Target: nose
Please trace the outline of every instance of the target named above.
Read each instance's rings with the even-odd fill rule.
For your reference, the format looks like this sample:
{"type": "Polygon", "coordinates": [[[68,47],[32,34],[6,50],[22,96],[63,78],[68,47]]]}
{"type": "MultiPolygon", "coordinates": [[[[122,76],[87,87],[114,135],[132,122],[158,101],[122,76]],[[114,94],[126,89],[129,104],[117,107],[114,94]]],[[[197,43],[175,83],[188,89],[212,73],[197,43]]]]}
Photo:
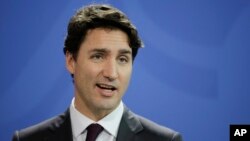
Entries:
{"type": "Polygon", "coordinates": [[[110,81],[111,81],[115,80],[118,76],[118,70],[117,65],[115,61],[109,60],[111,61],[107,61],[104,65],[103,70],[103,76],[110,81]]]}

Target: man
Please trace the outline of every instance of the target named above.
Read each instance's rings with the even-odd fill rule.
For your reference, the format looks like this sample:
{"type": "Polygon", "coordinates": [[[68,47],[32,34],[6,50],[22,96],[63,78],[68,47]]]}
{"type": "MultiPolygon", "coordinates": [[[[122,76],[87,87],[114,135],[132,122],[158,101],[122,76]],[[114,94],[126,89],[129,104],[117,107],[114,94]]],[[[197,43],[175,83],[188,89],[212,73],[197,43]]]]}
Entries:
{"type": "Polygon", "coordinates": [[[122,12],[112,6],[106,5],[91,5],[79,10],[71,19],[68,26],[68,34],[66,38],[64,50],[66,61],[66,66],[72,77],[74,86],[74,97],[70,107],[66,112],[61,115],[48,120],[39,124],[16,132],[13,137],[13,141],[89,141],[93,134],[93,140],[100,141],[181,141],[181,135],[177,132],[165,127],[161,126],[133,113],[123,104],[121,100],[129,84],[133,62],[136,56],[138,49],[142,46],[142,42],[139,37],[136,29],[122,12]]]}

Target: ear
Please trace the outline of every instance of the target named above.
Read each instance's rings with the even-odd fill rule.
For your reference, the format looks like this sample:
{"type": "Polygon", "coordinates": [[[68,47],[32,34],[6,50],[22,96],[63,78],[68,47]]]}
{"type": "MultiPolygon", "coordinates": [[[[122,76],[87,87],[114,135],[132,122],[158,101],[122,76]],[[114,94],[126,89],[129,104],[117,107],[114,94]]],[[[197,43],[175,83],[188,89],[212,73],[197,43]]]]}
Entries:
{"type": "Polygon", "coordinates": [[[68,52],[66,52],[65,57],[66,61],[65,59],[66,63],[66,67],[68,71],[72,74],[74,74],[75,70],[75,59],[73,57],[72,53],[68,52]]]}

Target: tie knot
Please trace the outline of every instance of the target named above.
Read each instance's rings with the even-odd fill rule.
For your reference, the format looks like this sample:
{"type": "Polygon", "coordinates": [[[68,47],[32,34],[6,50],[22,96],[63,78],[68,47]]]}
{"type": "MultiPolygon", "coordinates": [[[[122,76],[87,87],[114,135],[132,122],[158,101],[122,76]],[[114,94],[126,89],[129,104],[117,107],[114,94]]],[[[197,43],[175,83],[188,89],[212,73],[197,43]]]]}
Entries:
{"type": "Polygon", "coordinates": [[[87,128],[87,134],[86,141],[95,141],[95,140],[100,133],[101,131],[102,133],[103,127],[101,125],[97,124],[90,124],[87,128]]]}

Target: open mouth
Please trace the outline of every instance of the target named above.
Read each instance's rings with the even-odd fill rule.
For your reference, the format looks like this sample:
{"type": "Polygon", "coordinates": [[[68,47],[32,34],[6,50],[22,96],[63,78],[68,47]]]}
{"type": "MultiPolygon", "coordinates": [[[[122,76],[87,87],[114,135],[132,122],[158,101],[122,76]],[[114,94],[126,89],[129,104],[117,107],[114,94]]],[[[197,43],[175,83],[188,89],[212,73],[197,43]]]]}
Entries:
{"type": "Polygon", "coordinates": [[[95,85],[101,89],[109,90],[114,91],[118,89],[116,87],[111,85],[98,83],[98,84],[95,85]]]}

